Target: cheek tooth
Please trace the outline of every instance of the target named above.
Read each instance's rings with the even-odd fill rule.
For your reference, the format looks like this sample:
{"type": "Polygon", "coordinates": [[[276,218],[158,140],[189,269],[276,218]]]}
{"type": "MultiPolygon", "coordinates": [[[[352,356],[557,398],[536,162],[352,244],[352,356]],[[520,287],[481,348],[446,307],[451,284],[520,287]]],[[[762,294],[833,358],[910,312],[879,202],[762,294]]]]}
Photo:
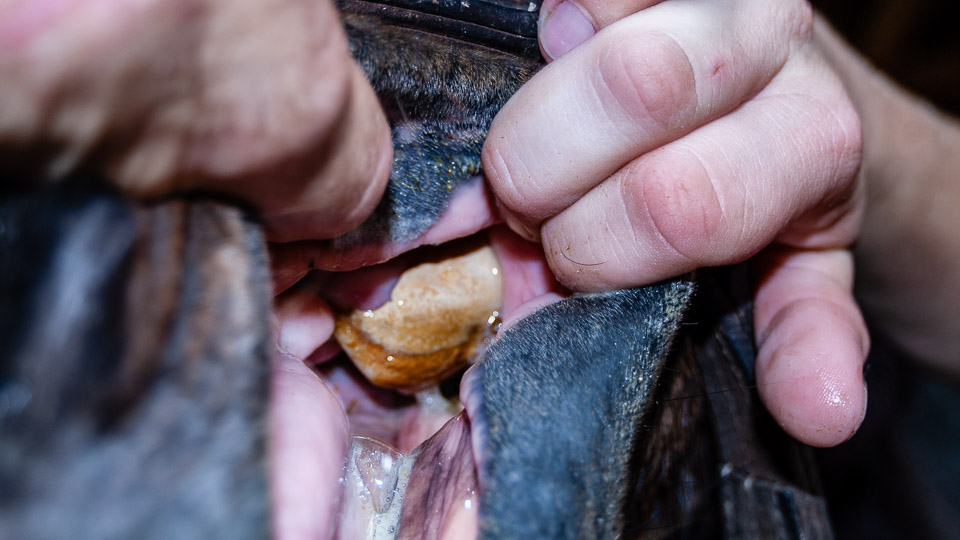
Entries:
{"type": "Polygon", "coordinates": [[[356,439],[355,443],[354,464],[365,489],[369,494],[372,505],[376,513],[383,514],[389,509],[393,501],[397,484],[399,470],[403,457],[399,452],[387,445],[371,439],[356,439]]]}
{"type": "Polygon", "coordinates": [[[344,350],[361,372],[374,384],[407,392],[413,392],[435,385],[464,366],[483,349],[498,324],[503,291],[502,278],[497,257],[488,245],[466,254],[439,262],[422,264],[403,273],[391,293],[391,300],[376,310],[356,310],[349,314],[338,316],[334,335],[344,350]]]}
{"type": "Polygon", "coordinates": [[[346,461],[343,480],[345,485],[341,507],[339,527],[339,538],[393,538],[398,529],[404,497],[415,458],[406,456],[391,446],[375,439],[355,436],[351,440],[351,447],[346,461]]]}

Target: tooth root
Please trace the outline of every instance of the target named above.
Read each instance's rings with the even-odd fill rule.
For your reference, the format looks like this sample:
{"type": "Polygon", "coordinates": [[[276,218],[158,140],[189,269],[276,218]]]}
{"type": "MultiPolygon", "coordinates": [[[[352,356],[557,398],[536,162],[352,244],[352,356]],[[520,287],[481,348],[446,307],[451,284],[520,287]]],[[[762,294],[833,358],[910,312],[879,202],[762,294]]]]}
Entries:
{"type": "Polygon", "coordinates": [[[384,443],[368,438],[354,437],[354,464],[361,480],[369,495],[374,510],[379,514],[385,513],[392,505],[396,491],[399,472],[403,456],[399,451],[384,443]]]}

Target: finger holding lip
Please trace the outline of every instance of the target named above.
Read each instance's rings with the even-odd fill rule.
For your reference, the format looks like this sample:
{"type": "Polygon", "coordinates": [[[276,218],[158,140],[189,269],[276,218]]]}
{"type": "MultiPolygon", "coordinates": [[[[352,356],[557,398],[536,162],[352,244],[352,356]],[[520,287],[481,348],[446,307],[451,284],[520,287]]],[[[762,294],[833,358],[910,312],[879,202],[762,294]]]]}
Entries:
{"type": "Polygon", "coordinates": [[[793,43],[799,42],[806,30],[802,12],[779,17],[780,25],[750,24],[766,10],[742,14],[724,2],[711,5],[663,2],[617,22],[541,70],[506,105],[492,123],[483,154],[484,171],[509,224],[527,237],[536,238],[538,223],[564,209],[635,158],[672,141],[729,112],[759,92],[777,74],[787,60],[793,43]]]}
{"type": "Polygon", "coordinates": [[[858,120],[840,86],[828,73],[799,65],[787,71],[762,94],[733,113],[637,159],[544,224],[541,232],[548,261],[560,281],[575,290],[598,290],[647,284],[701,267],[735,263],[747,259],[774,240],[805,248],[839,248],[850,244],[858,234],[863,198],[856,196],[862,188],[856,177],[861,141],[858,120]]]}
{"type": "Polygon", "coordinates": [[[21,177],[60,181],[79,174],[105,178],[127,194],[146,200],[194,191],[233,195],[261,213],[271,239],[284,241],[332,237],[352,228],[372,211],[384,189],[391,165],[391,142],[387,122],[374,93],[350,55],[338,14],[331,1],[287,0],[215,2],[208,0],[157,1],[77,2],[19,0],[0,4],[0,150],[21,177]]]}

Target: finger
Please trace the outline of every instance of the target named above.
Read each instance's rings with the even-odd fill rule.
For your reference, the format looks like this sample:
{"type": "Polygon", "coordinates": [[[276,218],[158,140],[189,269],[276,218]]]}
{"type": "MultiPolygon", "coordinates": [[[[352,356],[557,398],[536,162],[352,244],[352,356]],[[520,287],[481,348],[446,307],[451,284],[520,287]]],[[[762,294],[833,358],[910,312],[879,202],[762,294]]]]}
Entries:
{"type": "Polygon", "coordinates": [[[494,120],[483,153],[483,168],[511,226],[535,231],[536,224],[562,210],[634,158],[678,138],[710,120],[727,113],[761,90],[784,65],[790,49],[809,33],[809,10],[781,10],[775,17],[762,1],[750,10],[732,10],[728,2],[684,3],[665,2],[623,19],[542,70],[516,93],[494,120]]]}
{"type": "Polygon", "coordinates": [[[802,442],[819,447],[833,446],[850,438],[862,422],[866,406],[866,388],[862,374],[869,343],[868,331],[852,295],[853,256],[846,250],[812,251],[778,250],[762,256],[766,272],[758,287],[754,311],[756,339],[759,347],[756,366],[758,391],[762,401],[783,429],[802,442]]]}
{"type": "Polygon", "coordinates": [[[543,225],[542,233],[547,260],[560,281],[575,290],[602,290],[650,283],[700,267],[728,264],[744,260],[775,239],[808,248],[834,248],[848,245],[856,237],[863,206],[856,177],[861,145],[859,121],[841,86],[827,71],[817,71],[803,61],[785,71],[763,93],[734,112],[662,148],[642,156],[543,225]]]}
{"type": "MultiPolygon", "coordinates": [[[[189,190],[232,194],[261,212],[271,237],[282,240],[333,237],[353,227],[371,212],[385,187],[391,163],[391,143],[386,120],[372,89],[351,57],[332,2],[270,1],[218,3],[202,10],[197,2],[125,2],[117,10],[90,9],[89,2],[16,3],[0,27],[0,42],[12,44],[9,51],[0,47],[0,78],[17,82],[0,89],[0,135],[0,154],[6,144],[37,148],[42,155],[44,174],[58,179],[81,167],[102,173],[129,194],[141,197],[158,197],[189,190]]],[[[29,159],[35,152],[19,152],[29,159]]]]}
{"type": "MultiPolygon", "coordinates": [[[[326,159],[316,171],[307,171],[309,181],[301,190],[266,207],[263,212],[264,222],[268,238],[274,241],[283,242],[306,239],[332,238],[353,229],[372,213],[384,192],[392,164],[392,145],[387,122],[373,91],[359,69],[353,65],[351,91],[344,115],[331,130],[331,135],[323,145],[312,150],[326,159]]],[[[282,173],[263,179],[264,184],[255,190],[264,193],[285,182],[282,173]]],[[[294,170],[290,179],[293,186],[299,172],[294,170]]]]}
{"type": "Polygon", "coordinates": [[[203,86],[209,101],[195,122],[197,132],[185,167],[198,173],[200,188],[231,191],[251,203],[260,211],[269,240],[287,241],[333,237],[353,228],[369,215],[383,193],[392,163],[392,149],[388,124],[374,92],[351,56],[338,14],[331,2],[297,2],[273,0],[267,2],[239,3],[213,10],[211,28],[205,37],[210,62],[202,69],[208,79],[203,86]]]}
{"type": "MultiPolygon", "coordinates": [[[[391,145],[388,125],[374,93],[350,55],[340,18],[331,2],[268,1],[221,4],[207,12],[208,23],[202,36],[196,113],[185,122],[186,148],[179,162],[189,188],[232,193],[253,205],[260,213],[269,239],[279,241],[333,237],[356,226],[370,213],[383,192],[390,169],[391,145]]],[[[151,157],[165,139],[161,135],[145,137],[136,154],[151,157]]],[[[126,162],[137,163],[136,155],[126,162]]]]}
{"type": "Polygon", "coordinates": [[[548,61],[552,61],[591,37],[599,30],[629,15],[661,2],[663,0],[627,0],[612,2],[601,0],[545,0],[541,7],[539,30],[539,38],[542,53],[548,61]]]}

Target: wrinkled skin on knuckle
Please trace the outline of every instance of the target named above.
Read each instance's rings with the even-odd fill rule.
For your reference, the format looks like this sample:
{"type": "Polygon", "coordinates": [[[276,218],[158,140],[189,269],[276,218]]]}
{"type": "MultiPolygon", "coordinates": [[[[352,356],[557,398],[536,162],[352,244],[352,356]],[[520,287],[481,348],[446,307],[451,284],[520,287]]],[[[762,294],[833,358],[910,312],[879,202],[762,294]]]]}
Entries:
{"type": "Polygon", "coordinates": [[[841,100],[835,104],[833,117],[836,121],[829,126],[834,130],[835,138],[838,143],[835,148],[837,167],[836,171],[837,185],[837,193],[829,202],[830,211],[841,214],[834,226],[837,230],[837,245],[848,245],[854,241],[858,235],[862,221],[866,199],[865,188],[862,177],[859,173],[863,151],[863,140],[860,119],[849,100],[841,100]]]}
{"type": "MultiPolygon", "coordinates": [[[[524,158],[515,145],[518,137],[506,135],[495,139],[489,138],[483,149],[481,159],[485,178],[500,206],[518,220],[529,223],[534,223],[546,218],[549,212],[544,203],[542,192],[538,185],[539,179],[534,178],[526,166],[524,158]]],[[[504,126],[500,129],[510,130],[510,126],[504,126]]]]}
{"type": "Polygon", "coordinates": [[[838,165],[838,177],[847,181],[845,187],[847,191],[853,191],[861,164],[863,153],[863,136],[861,119],[849,98],[844,91],[843,99],[833,101],[832,117],[835,121],[832,127],[835,131],[839,143],[836,148],[838,165]]]}
{"type": "Polygon", "coordinates": [[[813,8],[807,0],[779,0],[775,2],[762,2],[770,9],[775,11],[774,18],[767,18],[767,20],[779,21],[780,35],[786,36],[788,40],[794,49],[801,47],[811,41],[813,30],[813,8]]]}
{"type": "Polygon", "coordinates": [[[824,164],[823,181],[828,184],[819,200],[813,201],[809,210],[802,215],[778,239],[788,244],[802,247],[821,248],[843,247],[853,243],[859,234],[866,200],[864,182],[859,173],[863,150],[863,139],[860,119],[855,109],[838,82],[830,81],[834,88],[806,110],[816,110],[811,122],[817,126],[817,134],[821,143],[816,149],[817,154],[812,158],[824,164]]]}
{"type": "Polygon", "coordinates": [[[650,240],[654,243],[658,242],[669,252],[688,262],[689,269],[714,262],[714,251],[719,243],[724,242],[724,212],[712,180],[707,171],[696,157],[687,152],[674,151],[668,152],[661,151],[640,163],[625,170],[626,179],[623,183],[623,195],[634,229],[653,236],[650,240]]]}
{"type": "Polygon", "coordinates": [[[625,116],[632,125],[651,135],[673,132],[683,129],[683,122],[697,106],[698,100],[694,70],[689,57],[677,42],[665,34],[652,34],[641,39],[631,36],[615,36],[609,40],[598,58],[596,81],[598,95],[607,107],[608,115],[615,124],[623,123],[619,119],[625,116]]]}
{"type": "Polygon", "coordinates": [[[601,247],[600,242],[609,241],[610,232],[597,229],[599,223],[565,219],[554,219],[546,222],[542,230],[542,237],[545,258],[552,274],[560,284],[572,291],[585,292],[608,291],[624,287],[623,283],[616,281],[610,273],[616,273],[622,264],[617,257],[617,253],[601,247]]]}

